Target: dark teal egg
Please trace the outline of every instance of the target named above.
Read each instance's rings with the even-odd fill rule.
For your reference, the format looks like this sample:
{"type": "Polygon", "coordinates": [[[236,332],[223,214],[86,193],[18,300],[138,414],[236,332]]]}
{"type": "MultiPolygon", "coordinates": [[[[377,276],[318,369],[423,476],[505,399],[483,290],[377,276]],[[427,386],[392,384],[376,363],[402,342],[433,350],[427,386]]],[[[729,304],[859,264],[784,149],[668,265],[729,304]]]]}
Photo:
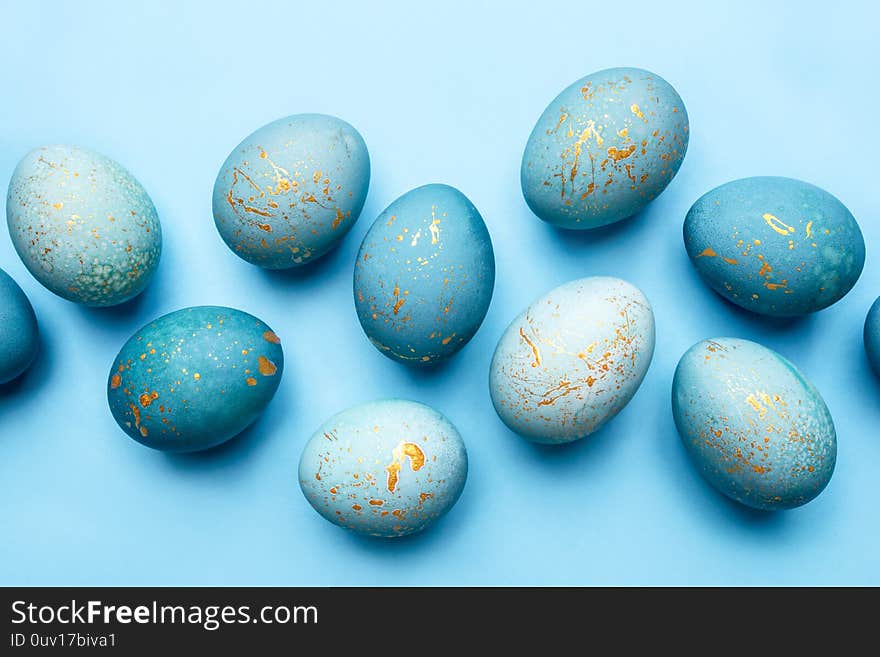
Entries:
{"type": "Polygon", "coordinates": [[[25,294],[13,279],[0,268],[0,384],[13,380],[23,373],[33,361],[37,353],[39,341],[37,320],[31,304],[25,294]]]}
{"type": "Polygon", "coordinates": [[[674,376],[672,398],[674,420],[684,446],[698,470],[718,491],[743,504],[763,510],[788,509],[805,504],[817,496],[829,483],[836,463],[837,439],[831,415],[818,391],[792,363],[773,351],[753,342],[731,338],[718,338],[697,343],[681,358],[674,376]]]}
{"type": "Polygon", "coordinates": [[[680,167],[687,149],[689,137],[688,116],[681,98],[672,86],[656,74],[638,68],[614,68],[596,72],[577,81],[561,92],[544,111],[529,137],[521,163],[521,184],[524,197],[531,210],[542,220],[563,228],[588,229],[605,225],[635,215],[666,188],[680,167]]]}
{"type": "Polygon", "coordinates": [[[263,322],[250,314],[226,307],[204,306],[183,309],[163,316],[145,326],[127,341],[116,358],[108,379],[108,401],[115,420],[128,435],[147,446],[165,451],[192,451],[210,448],[236,436],[259,416],[275,394],[283,372],[283,353],[278,336],[263,322]]]}
{"type": "Polygon", "coordinates": [[[93,151],[73,146],[55,145],[36,149],[27,154],[16,167],[9,185],[6,208],[9,231],[16,250],[31,274],[50,291],[68,300],[88,306],[110,306],[120,304],[136,296],[145,289],[158,266],[162,243],[161,228],[156,210],[146,191],[130,172],[113,160],[93,151]]]}
{"type": "Polygon", "coordinates": [[[771,316],[794,316],[821,310],[840,300],[854,286],[860,275],[865,261],[865,244],[858,224],[847,208],[831,194],[806,182],[782,177],[753,177],[733,181],[711,190],[695,202],[686,216],[683,232],[687,253],[703,280],[721,296],[750,311],[771,316]]]}
{"type": "Polygon", "coordinates": [[[222,238],[234,253],[250,263],[269,269],[284,269],[302,266],[318,258],[337,245],[357,220],[367,196],[370,177],[369,155],[363,139],[356,129],[340,118],[318,114],[300,114],[277,120],[257,130],[240,143],[227,158],[218,174],[213,191],[213,213],[216,226],[222,238]]]}
{"type": "Polygon", "coordinates": [[[455,188],[441,184],[429,184],[410,191],[396,200],[381,213],[363,239],[355,265],[354,292],[357,314],[366,335],[381,353],[398,362],[418,366],[435,364],[453,355],[473,337],[486,315],[494,288],[495,264],[490,236],[481,215],[467,197],[455,188]]]}
{"type": "Polygon", "coordinates": [[[870,309],[866,319],[864,330],[864,339],[866,351],[869,361],[875,373],[880,377],[880,298],[878,298],[870,309]]]}

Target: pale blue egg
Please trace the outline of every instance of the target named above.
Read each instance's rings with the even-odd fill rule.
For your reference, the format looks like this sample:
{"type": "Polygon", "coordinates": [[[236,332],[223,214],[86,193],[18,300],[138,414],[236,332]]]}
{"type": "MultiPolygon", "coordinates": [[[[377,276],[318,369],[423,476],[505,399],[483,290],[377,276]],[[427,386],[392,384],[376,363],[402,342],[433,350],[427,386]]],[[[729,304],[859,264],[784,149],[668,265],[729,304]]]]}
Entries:
{"type": "Polygon", "coordinates": [[[232,438],[257,419],[274,396],[283,372],[283,353],[278,336],[264,322],[245,312],[226,307],[203,306],[182,309],[163,316],[143,327],[128,340],[115,359],[108,378],[108,401],[115,420],[130,437],[147,446],[160,450],[181,452],[207,449],[232,438]]]}
{"type": "Polygon", "coordinates": [[[361,136],[351,125],[336,117],[318,114],[301,114],[279,119],[255,131],[238,145],[223,164],[216,180],[213,193],[213,213],[216,226],[222,238],[234,253],[250,263],[269,269],[284,269],[302,266],[320,257],[338,244],[359,217],[367,195],[370,177],[370,162],[367,148],[361,136]]]}
{"type": "Polygon", "coordinates": [[[362,534],[384,537],[396,537],[421,531],[451,509],[461,494],[467,477],[468,463],[465,445],[458,431],[447,418],[431,407],[412,401],[390,399],[361,404],[333,416],[316,431],[304,448],[299,465],[299,478],[302,492],[317,512],[332,523],[362,534]]]}
{"type": "Polygon", "coordinates": [[[7,221],[13,243],[24,264],[37,280],[54,293],[68,300],[89,306],[113,306],[129,300],[145,289],[158,266],[162,243],[161,226],[153,203],[141,184],[120,164],[98,153],[74,146],[57,145],[39,148],[27,154],[16,167],[10,182],[7,200],[7,221]]]}
{"type": "Polygon", "coordinates": [[[467,197],[455,188],[440,184],[429,184],[410,191],[396,200],[381,213],[363,239],[355,264],[354,285],[355,306],[361,325],[374,346],[391,359],[410,365],[420,366],[436,364],[457,352],[474,336],[486,315],[494,288],[495,264],[491,239],[482,217],[467,197]]]}
{"type": "Polygon", "coordinates": [[[679,362],[673,381],[672,404],[675,422],[682,441],[695,466],[714,487],[734,500],[755,508],[768,510],[793,508],[809,502],[827,486],[835,467],[837,443],[832,417],[818,391],[793,364],[775,352],[756,343],[734,338],[717,338],[700,342],[687,351],[679,362]]]}
{"type": "Polygon", "coordinates": [[[0,268],[0,385],[18,377],[31,365],[38,351],[39,341],[37,320],[33,309],[26,295],[13,279],[0,268]]]}
{"type": "Polygon", "coordinates": [[[753,177],[733,181],[711,190],[695,202],[686,216],[683,232],[687,253],[703,280],[722,297],[750,311],[771,316],[792,316],[818,311],[838,301],[852,288],[860,276],[865,261],[865,244],[858,224],[847,208],[831,194],[806,182],[783,177],[753,177]]]}
{"type": "Polygon", "coordinates": [[[688,117],[682,100],[672,86],[656,74],[638,68],[614,68],[596,72],[577,81],[561,92],[544,111],[529,137],[521,164],[521,186],[527,204],[540,219],[563,228],[586,229],[598,227],[635,215],[666,188],[680,167],[688,146],[688,117]]]}
{"type": "Polygon", "coordinates": [[[513,321],[499,340],[490,367],[490,393],[496,412],[511,430],[534,442],[559,444],[580,439],[594,432],[619,413],[635,394],[646,374],[652,358],[655,342],[654,318],[650,303],[641,291],[626,281],[607,277],[592,277],[572,281],[554,289],[538,299],[513,321]]]}

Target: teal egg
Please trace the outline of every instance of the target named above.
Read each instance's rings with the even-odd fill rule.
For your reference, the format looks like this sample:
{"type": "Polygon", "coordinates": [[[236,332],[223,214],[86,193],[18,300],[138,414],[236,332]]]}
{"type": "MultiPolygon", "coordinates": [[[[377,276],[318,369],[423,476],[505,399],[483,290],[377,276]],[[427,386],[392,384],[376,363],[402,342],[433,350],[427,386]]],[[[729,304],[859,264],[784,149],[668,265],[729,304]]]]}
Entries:
{"type": "Polygon", "coordinates": [[[490,367],[489,383],[492,402],[501,420],[513,431],[533,442],[557,444],[578,440],[596,431],[620,412],[636,393],[648,370],[655,346],[655,328],[652,307],[640,290],[626,281],[608,277],[590,277],[569,282],[550,291],[535,301],[511,323],[498,342],[490,367]]]}
{"type": "Polygon", "coordinates": [[[575,82],[564,90],[547,106],[531,133],[522,158],[521,173],[522,192],[529,207],[542,220],[563,228],[588,229],[606,225],[635,215],[664,190],[678,171],[686,152],[689,138],[688,116],[681,98],[672,86],[656,74],[638,68],[613,68],[594,73],[575,82]]]}
{"type": "Polygon", "coordinates": [[[26,295],[13,279],[0,268],[0,385],[18,377],[31,365],[38,351],[39,341],[37,320],[33,309],[26,295]]]}
{"type": "Polygon", "coordinates": [[[311,437],[304,448],[299,465],[299,478],[302,492],[315,510],[330,522],[361,534],[383,537],[397,537],[421,531],[451,509],[461,494],[467,477],[468,463],[465,445],[458,431],[446,417],[429,406],[412,401],[389,399],[358,405],[331,417],[311,437]]]}
{"type": "Polygon", "coordinates": [[[15,249],[32,275],[52,292],[68,300],[88,306],[113,306],[133,298],[145,289],[158,266],[162,244],[161,226],[153,203],[141,184],[120,164],[96,152],[74,146],[56,145],[36,149],[27,154],[16,167],[10,182],[7,199],[7,222],[15,249]]]}
{"type": "Polygon", "coordinates": [[[257,419],[275,394],[283,372],[283,353],[278,336],[264,322],[245,312],[225,307],[203,306],[182,309],[163,316],[143,327],[126,342],[115,359],[108,378],[108,401],[114,419],[128,435],[144,445],[160,450],[181,452],[207,449],[232,438],[257,419]]]}
{"type": "Polygon", "coordinates": [[[716,292],[731,302],[755,313],[774,316],[800,315],[824,309],[841,299],[854,286],[860,275],[865,261],[865,246],[861,231],[854,217],[840,201],[826,191],[802,181],[779,177],[753,177],[733,181],[711,190],[696,201],[686,216],[683,232],[688,255],[702,279],[716,292]]]}
{"type": "Polygon", "coordinates": [[[871,307],[867,316],[864,328],[864,339],[867,356],[870,364],[876,374],[880,377],[880,298],[878,298],[871,307]]]}
{"type": "Polygon", "coordinates": [[[818,391],[793,364],[775,352],[756,343],[734,338],[718,338],[700,342],[689,349],[679,362],[673,379],[672,404],[675,423],[685,448],[698,470],[716,489],[742,504],[764,510],[788,509],[802,505],[815,498],[828,484],[835,467],[837,443],[832,417],[818,391]]]}
{"type": "Polygon", "coordinates": [[[467,197],[455,188],[441,184],[430,184],[412,190],[397,199],[381,213],[363,239],[356,261],[354,275],[355,307],[363,330],[376,348],[391,359],[408,365],[421,366],[436,364],[456,353],[474,336],[486,315],[494,288],[495,264],[491,239],[482,217],[467,197]]]}
{"type": "Polygon", "coordinates": [[[367,195],[370,177],[370,162],[367,148],[361,136],[351,125],[336,117],[318,114],[300,114],[277,120],[255,131],[237,146],[223,164],[216,180],[213,193],[213,213],[216,226],[222,238],[233,252],[248,262],[269,269],[284,269],[302,266],[320,257],[338,244],[359,217],[367,195]]]}

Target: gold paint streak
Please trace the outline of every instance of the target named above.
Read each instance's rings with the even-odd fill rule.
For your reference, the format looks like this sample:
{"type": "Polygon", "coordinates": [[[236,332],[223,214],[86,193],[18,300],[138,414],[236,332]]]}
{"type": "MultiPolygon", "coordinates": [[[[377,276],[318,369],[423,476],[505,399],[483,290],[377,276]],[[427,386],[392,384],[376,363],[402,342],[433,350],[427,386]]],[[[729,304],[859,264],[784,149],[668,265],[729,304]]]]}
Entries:
{"type": "Polygon", "coordinates": [[[521,337],[527,344],[531,349],[533,353],[534,359],[532,363],[532,367],[538,367],[541,363],[540,354],[538,349],[536,345],[527,337],[522,327],[520,327],[519,332],[521,337]]]}
{"type": "Polygon", "coordinates": [[[263,339],[271,343],[276,344],[280,344],[280,339],[274,332],[266,330],[262,335],[263,339]]]}
{"type": "Polygon", "coordinates": [[[773,230],[782,235],[786,235],[794,233],[795,229],[781,221],[779,218],[772,214],[768,213],[764,213],[762,216],[765,221],[773,230]]]}
{"type": "Polygon", "coordinates": [[[806,228],[806,235],[809,239],[810,238],[812,234],[812,228],[813,222],[812,220],[807,223],[806,228]]]}
{"type": "Polygon", "coordinates": [[[696,256],[697,257],[713,257],[717,256],[717,253],[711,248],[706,248],[706,249],[696,256]]]}
{"type": "Polygon", "coordinates": [[[417,444],[409,442],[402,442],[392,450],[392,462],[385,468],[388,474],[387,481],[387,489],[393,493],[397,486],[399,479],[399,473],[401,469],[401,463],[405,457],[409,457],[411,470],[414,472],[422,468],[425,463],[425,454],[417,444]]]}
{"type": "Polygon", "coordinates": [[[111,389],[117,389],[121,384],[121,378],[118,373],[114,373],[111,379],[110,385],[111,389]]]}

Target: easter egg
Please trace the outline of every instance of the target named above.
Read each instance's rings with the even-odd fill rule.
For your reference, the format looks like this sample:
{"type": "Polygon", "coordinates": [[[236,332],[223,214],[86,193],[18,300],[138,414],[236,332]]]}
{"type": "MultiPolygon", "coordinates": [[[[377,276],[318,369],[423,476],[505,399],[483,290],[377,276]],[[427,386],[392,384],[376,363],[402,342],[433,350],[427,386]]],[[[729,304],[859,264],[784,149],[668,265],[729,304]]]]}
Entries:
{"type": "Polygon", "coordinates": [[[654,350],[655,332],[653,313],[650,304],[641,291],[626,281],[608,277],[590,277],[569,282],[552,290],[535,301],[511,323],[498,342],[490,367],[490,393],[496,413],[511,430],[532,441],[542,443],[565,443],[580,439],[594,432],[619,413],[635,394],[648,370],[654,350]]]}
{"type": "Polygon", "coordinates": [[[594,73],[575,82],[560,93],[546,108],[532,131],[527,143],[521,164],[521,184],[524,197],[531,210],[544,221],[567,229],[589,229],[609,224],[635,215],[666,188],[680,167],[688,146],[688,116],[681,98],[672,86],[656,74],[638,68],[613,68],[594,73]]]}
{"type": "Polygon", "coordinates": [[[672,404],[675,423],[686,450],[698,470],[719,491],[740,503],[762,510],[788,509],[805,504],[817,496],[828,484],[835,466],[837,447],[836,434],[830,413],[818,391],[791,362],[773,351],[753,342],[732,338],[717,338],[700,342],[689,349],[680,360],[673,379],[672,404]]]}
{"type": "Polygon", "coordinates": [[[861,273],[865,258],[865,244],[857,222],[844,205],[828,192],[802,181],[778,177],[753,177],[733,181],[711,190],[695,202],[686,216],[683,232],[687,253],[700,276],[716,292],[731,302],[756,313],[774,316],[802,315],[826,308],[840,299],[853,287],[861,273]]]}
{"type": "Polygon", "coordinates": [[[361,534],[384,537],[397,537],[421,531],[445,513],[455,504],[465,485],[468,463],[465,445],[458,431],[446,417],[429,406],[408,400],[388,399],[362,404],[348,409],[330,418],[311,437],[304,448],[299,465],[299,478],[302,491],[313,508],[330,522],[361,534]]]}
{"type": "Polygon", "coordinates": [[[31,365],[38,351],[39,341],[37,320],[33,309],[26,295],[13,279],[0,268],[0,385],[18,377],[31,365]]]}
{"type": "Polygon", "coordinates": [[[305,265],[329,251],[345,236],[359,216],[367,195],[370,177],[370,163],[367,148],[361,136],[351,125],[336,117],[318,114],[300,114],[277,120],[259,129],[243,140],[226,159],[216,179],[213,194],[213,213],[216,226],[222,238],[233,252],[248,262],[269,269],[285,269],[305,265]]]}
{"type": "Polygon", "coordinates": [[[142,444],[160,450],[180,452],[207,449],[232,438],[258,418],[275,394],[283,372],[283,354],[279,338],[264,322],[245,312],[225,307],[203,306],[182,309],[163,316],[143,327],[126,342],[115,359],[108,378],[108,400],[113,417],[126,434],[142,444]]]}
{"type": "Polygon", "coordinates": [[[56,145],[34,149],[20,161],[11,178],[7,199],[7,222],[15,249],[32,275],[52,292],[68,300],[88,306],[113,306],[133,298],[145,289],[158,266],[162,243],[161,226],[153,203],[141,184],[124,168],[114,160],[92,151],[74,146],[56,145]]]}
{"type": "Polygon", "coordinates": [[[871,307],[867,316],[864,329],[864,339],[866,352],[870,363],[875,373],[880,377],[880,298],[878,298],[871,307]]]}
{"type": "Polygon", "coordinates": [[[475,335],[487,312],[494,288],[495,264],[490,236],[480,214],[468,198],[455,188],[440,184],[429,184],[412,190],[397,199],[381,213],[363,239],[355,264],[354,281],[355,306],[363,330],[376,348],[391,359],[405,364],[419,366],[436,364],[457,352],[475,335]]]}

